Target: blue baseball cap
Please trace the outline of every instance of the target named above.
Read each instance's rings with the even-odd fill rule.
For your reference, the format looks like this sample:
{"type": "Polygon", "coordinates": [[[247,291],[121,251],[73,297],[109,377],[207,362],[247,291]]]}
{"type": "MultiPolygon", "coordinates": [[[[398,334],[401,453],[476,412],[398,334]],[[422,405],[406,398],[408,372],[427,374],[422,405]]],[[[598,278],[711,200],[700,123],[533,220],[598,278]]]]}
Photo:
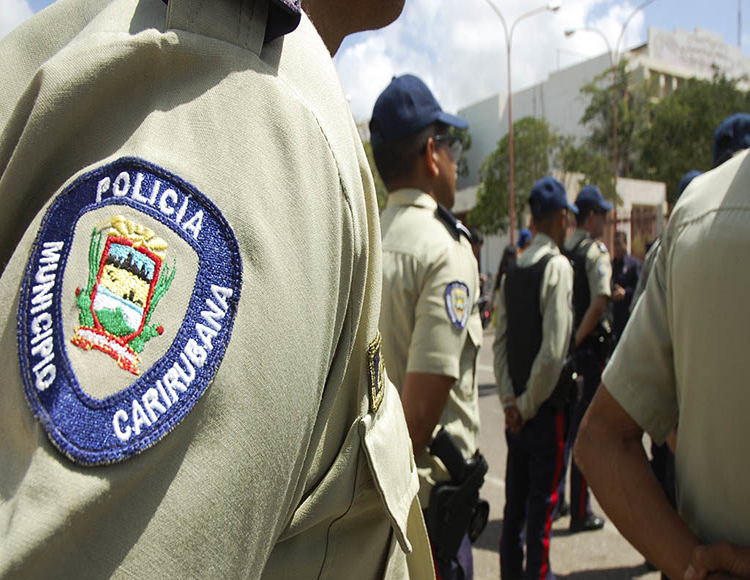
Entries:
{"type": "Polygon", "coordinates": [[[684,175],[680,180],[678,187],[677,198],[681,195],[695,177],[699,176],[703,172],[696,170],[691,170],[684,175]]]}
{"type": "Polygon", "coordinates": [[[517,244],[518,248],[524,248],[530,243],[532,239],[532,235],[530,230],[524,227],[519,233],[517,244]]]}
{"type": "Polygon", "coordinates": [[[612,210],[614,206],[605,200],[601,192],[597,186],[591,185],[585,185],[580,191],[575,202],[576,206],[592,206],[598,208],[607,212],[612,210]]]}
{"type": "Polygon", "coordinates": [[[532,186],[531,193],[529,197],[529,204],[533,217],[537,219],[555,211],[565,208],[578,215],[578,208],[567,200],[567,195],[563,184],[549,175],[539,180],[532,186]]]}
{"type": "Polygon", "coordinates": [[[750,147],[750,114],[746,113],[734,113],[725,119],[715,131],[713,141],[713,147],[714,167],[717,167],[730,158],[736,152],[750,147]]]}
{"type": "Polygon", "coordinates": [[[370,123],[371,141],[373,145],[401,140],[427,127],[436,122],[440,122],[461,129],[467,129],[468,123],[465,119],[444,112],[432,93],[422,80],[413,75],[407,74],[393,79],[376,101],[370,123]]]}

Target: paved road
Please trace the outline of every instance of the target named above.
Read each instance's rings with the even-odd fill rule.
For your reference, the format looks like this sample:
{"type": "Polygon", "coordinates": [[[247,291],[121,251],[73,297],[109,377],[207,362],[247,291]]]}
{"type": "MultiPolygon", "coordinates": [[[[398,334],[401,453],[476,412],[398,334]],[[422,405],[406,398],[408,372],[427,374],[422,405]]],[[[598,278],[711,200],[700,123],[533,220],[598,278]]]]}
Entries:
{"type": "MultiPolygon", "coordinates": [[[[504,484],[507,449],[504,436],[503,415],[495,385],[492,364],[492,344],[494,332],[485,332],[483,346],[480,353],[479,373],[481,425],[480,446],[489,463],[489,472],[482,490],[482,496],[491,503],[490,521],[482,536],[477,541],[473,549],[476,580],[499,580],[499,558],[498,549],[505,495],[504,484]]],[[[550,556],[552,569],[560,580],[659,580],[660,574],[647,570],[643,558],[618,532],[609,521],[601,531],[568,535],[569,517],[559,519],[553,526],[550,556]]],[[[595,513],[602,514],[601,509],[594,501],[595,513]]]]}

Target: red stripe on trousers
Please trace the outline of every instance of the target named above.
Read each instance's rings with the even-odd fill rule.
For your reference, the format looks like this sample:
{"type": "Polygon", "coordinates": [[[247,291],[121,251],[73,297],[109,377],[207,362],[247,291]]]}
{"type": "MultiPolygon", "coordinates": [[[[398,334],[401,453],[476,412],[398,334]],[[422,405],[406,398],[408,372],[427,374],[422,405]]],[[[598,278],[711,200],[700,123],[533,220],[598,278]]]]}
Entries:
{"type": "Polygon", "coordinates": [[[556,425],[558,450],[555,471],[552,485],[550,506],[548,506],[545,529],[544,546],[542,558],[542,563],[540,571],[540,580],[544,580],[547,574],[550,539],[550,534],[552,522],[552,513],[556,505],[558,498],[557,493],[559,481],[563,466],[564,450],[565,443],[563,434],[564,420],[564,415],[562,411],[558,411],[556,418],[556,425]]]}
{"type": "Polygon", "coordinates": [[[436,580],[442,580],[438,570],[437,559],[435,553],[434,546],[431,541],[430,541],[433,563],[434,571],[436,580]]]}

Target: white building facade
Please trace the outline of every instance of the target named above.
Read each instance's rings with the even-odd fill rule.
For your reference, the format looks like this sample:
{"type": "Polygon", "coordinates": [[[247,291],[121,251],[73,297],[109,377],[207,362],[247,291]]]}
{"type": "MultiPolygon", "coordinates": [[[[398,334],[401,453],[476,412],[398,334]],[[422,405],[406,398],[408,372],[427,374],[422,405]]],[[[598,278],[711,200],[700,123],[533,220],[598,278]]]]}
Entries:
{"type": "MultiPolygon", "coordinates": [[[[651,93],[656,98],[665,98],[691,78],[711,79],[716,67],[731,79],[750,75],[750,59],[743,57],[740,47],[725,44],[719,36],[701,29],[690,32],[679,29],[672,33],[652,28],[648,32],[648,42],[626,53],[634,82],[651,84],[651,93]]],[[[580,121],[588,103],[580,92],[582,87],[610,69],[610,55],[606,53],[553,73],[543,82],[513,94],[513,121],[529,116],[545,119],[553,131],[562,136],[583,139],[588,133],[580,121]]],[[[486,157],[495,150],[500,139],[508,133],[507,94],[497,94],[461,109],[457,112],[469,121],[472,145],[466,153],[469,175],[460,179],[455,212],[460,216],[474,207],[479,180],[479,170],[486,157]]],[[[617,209],[617,229],[626,232],[634,254],[641,256],[645,248],[645,243],[662,231],[666,206],[666,188],[664,184],[619,178],[617,192],[623,203],[617,209]]],[[[482,252],[481,267],[483,273],[493,276],[509,237],[504,236],[487,236],[482,252]]],[[[579,176],[565,176],[565,185],[572,200],[577,193],[579,176]]],[[[747,90],[747,80],[739,84],[747,90]]]]}

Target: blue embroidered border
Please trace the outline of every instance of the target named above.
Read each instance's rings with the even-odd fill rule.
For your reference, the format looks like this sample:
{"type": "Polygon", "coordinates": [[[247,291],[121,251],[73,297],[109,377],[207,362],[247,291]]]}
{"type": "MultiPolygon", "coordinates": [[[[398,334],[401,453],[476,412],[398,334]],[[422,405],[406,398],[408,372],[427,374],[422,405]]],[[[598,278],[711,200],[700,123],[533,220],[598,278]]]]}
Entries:
{"type": "Polygon", "coordinates": [[[81,176],[64,190],[47,210],[30,255],[23,281],[18,316],[18,337],[20,365],[27,399],[33,412],[40,421],[53,444],[74,462],[84,465],[98,465],[119,462],[143,451],[156,443],[184,419],[205,391],[216,373],[229,343],[240,297],[242,281],[242,261],[238,244],[230,226],[216,206],[192,185],[163,169],[138,158],[122,158],[81,176]],[[61,308],[62,296],[62,278],[70,251],[76,224],[83,214],[101,207],[126,205],[149,215],[174,231],[190,244],[199,256],[199,269],[186,315],[174,340],[163,357],[125,389],[103,400],[95,399],[83,392],[67,358],[61,308]],[[156,383],[175,362],[194,332],[207,298],[211,297],[211,284],[229,287],[233,292],[220,328],[202,368],[195,368],[195,377],[186,391],[158,419],[153,426],[125,443],[119,441],[112,427],[112,417],[123,401],[140,400],[143,394],[156,383]],[[56,272],[60,281],[54,285],[52,311],[54,346],[57,375],[53,383],[42,392],[35,388],[31,362],[30,325],[33,317],[28,311],[35,272],[39,269],[42,245],[50,241],[64,242],[56,272]],[[201,234],[208,242],[200,243],[176,225],[174,221],[155,209],[126,197],[109,198],[96,203],[97,185],[101,178],[110,176],[112,183],[122,171],[138,172],[144,175],[143,186],[149,188],[157,180],[191,198],[204,213],[201,234]]]}
{"type": "Polygon", "coordinates": [[[467,322],[470,309],[470,305],[468,303],[467,305],[463,319],[459,320],[451,297],[453,289],[458,287],[462,287],[466,293],[467,301],[471,298],[470,297],[468,286],[462,282],[454,281],[447,285],[445,293],[445,297],[446,309],[450,320],[457,329],[462,330],[465,328],[467,322]]]}

